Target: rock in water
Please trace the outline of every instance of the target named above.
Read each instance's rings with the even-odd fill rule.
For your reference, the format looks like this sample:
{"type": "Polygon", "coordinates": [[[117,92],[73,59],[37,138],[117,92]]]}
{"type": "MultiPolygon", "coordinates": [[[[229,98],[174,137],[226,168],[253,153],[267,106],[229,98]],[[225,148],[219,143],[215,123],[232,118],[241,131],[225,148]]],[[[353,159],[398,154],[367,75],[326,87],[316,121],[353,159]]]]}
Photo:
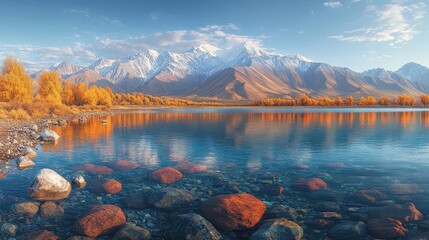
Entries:
{"type": "Polygon", "coordinates": [[[126,224],[116,233],[113,239],[114,240],[147,240],[151,239],[151,234],[147,229],[129,224],[126,224]]]}
{"type": "Polygon", "coordinates": [[[86,186],[86,182],[82,175],[77,175],[79,176],[74,176],[72,179],[72,181],[77,187],[82,188],[86,186]]]}
{"type": "Polygon", "coordinates": [[[9,223],[5,223],[1,226],[1,230],[0,230],[3,235],[8,236],[15,236],[16,233],[18,228],[16,225],[9,223]]]}
{"type": "Polygon", "coordinates": [[[26,147],[23,151],[23,156],[24,156],[30,159],[34,159],[37,155],[37,153],[30,147],[26,147]]]}
{"type": "Polygon", "coordinates": [[[250,240],[281,240],[285,239],[296,240],[300,240],[303,236],[304,232],[301,226],[300,226],[294,222],[288,220],[284,218],[279,219],[273,219],[265,221],[263,225],[254,233],[250,236],[250,240]]]}
{"type": "Polygon", "coordinates": [[[33,167],[35,164],[32,160],[25,156],[21,156],[19,157],[18,157],[17,161],[17,165],[20,170],[23,170],[24,169],[33,167]]]}
{"type": "Polygon", "coordinates": [[[359,222],[350,221],[346,221],[348,222],[339,223],[329,230],[328,234],[331,238],[336,239],[342,240],[343,239],[357,239],[357,238],[366,236],[367,232],[366,231],[366,224],[363,222],[357,221],[359,222]]]}
{"type": "Polygon", "coordinates": [[[149,174],[148,177],[149,179],[165,184],[170,184],[178,181],[184,176],[178,170],[171,167],[166,167],[154,171],[149,174]]]}
{"type": "Polygon", "coordinates": [[[135,169],[139,167],[139,164],[137,162],[129,160],[117,160],[112,164],[112,168],[116,170],[131,170],[135,169]]]}
{"type": "Polygon", "coordinates": [[[397,219],[401,221],[409,222],[421,220],[423,219],[423,216],[418,209],[417,210],[413,203],[407,203],[402,205],[396,204],[394,204],[387,206],[370,208],[368,211],[370,218],[392,218],[397,219]]]}
{"type": "Polygon", "coordinates": [[[61,218],[64,214],[64,209],[55,203],[51,201],[48,201],[41,205],[40,209],[40,213],[41,217],[48,219],[54,219],[61,218]]]}
{"type": "Polygon", "coordinates": [[[110,234],[115,233],[120,227],[126,223],[126,218],[123,212],[119,207],[112,205],[95,205],[90,207],[88,211],[85,216],[74,223],[72,229],[77,234],[86,236],[96,238],[101,235],[110,234]]]}
{"type": "Polygon", "coordinates": [[[60,137],[56,132],[48,129],[44,129],[40,134],[41,137],[43,141],[57,141],[60,137]]]}
{"type": "Polygon", "coordinates": [[[101,180],[96,180],[90,183],[88,186],[89,191],[90,191],[97,194],[103,193],[101,194],[115,194],[119,193],[122,189],[122,184],[116,180],[112,179],[99,179],[101,180]]]}
{"type": "Polygon", "coordinates": [[[323,189],[327,189],[327,184],[322,179],[318,178],[311,178],[309,179],[299,179],[294,183],[292,185],[292,189],[296,191],[301,191],[308,192],[323,189]]]}
{"type": "Polygon", "coordinates": [[[39,172],[33,181],[31,187],[30,185],[29,191],[30,197],[36,200],[45,201],[51,201],[60,200],[66,198],[70,194],[71,188],[71,184],[65,179],[53,170],[45,168],[39,171],[39,172]]]}
{"type": "Polygon", "coordinates": [[[214,227],[213,225],[201,216],[197,214],[193,213],[188,213],[190,214],[179,215],[173,223],[169,234],[171,239],[182,240],[221,240],[222,236],[214,227]]]}
{"type": "Polygon", "coordinates": [[[14,212],[19,215],[24,215],[30,218],[34,217],[37,213],[39,210],[40,203],[38,202],[22,202],[24,203],[19,203],[14,205],[13,208],[14,212]]]}
{"type": "Polygon", "coordinates": [[[388,239],[396,239],[402,237],[404,237],[408,232],[408,230],[403,226],[401,222],[395,219],[389,218],[386,218],[382,219],[372,219],[367,222],[367,229],[370,235],[375,238],[388,239]]]}
{"type": "Polygon", "coordinates": [[[263,202],[252,195],[245,193],[238,194],[219,195],[208,200],[202,203],[201,206],[202,215],[218,228],[227,231],[248,229],[256,225],[260,220],[266,210],[266,206],[263,202]]]}
{"type": "Polygon", "coordinates": [[[59,239],[56,235],[49,231],[45,230],[40,230],[36,229],[29,232],[20,238],[20,239],[25,240],[57,240],[59,239]]]}
{"type": "Polygon", "coordinates": [[[153,207],[160,209],[169,211],[188,206],[195,200],[194,196],[189,192],[185,190],[172,188],[167,188],[150,194],[147,200],[148,204],[153,207]]]}

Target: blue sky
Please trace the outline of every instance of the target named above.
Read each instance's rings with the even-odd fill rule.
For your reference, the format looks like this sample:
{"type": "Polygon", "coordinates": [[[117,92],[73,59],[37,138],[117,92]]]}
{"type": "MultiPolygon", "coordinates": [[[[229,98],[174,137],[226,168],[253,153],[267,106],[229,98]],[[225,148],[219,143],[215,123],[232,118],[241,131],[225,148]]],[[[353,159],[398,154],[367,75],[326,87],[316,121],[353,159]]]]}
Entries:
{"type": "Polygon", "coordinates": [[[395,70],[404,64],[412,61],[429,66],[429,22],[427,14],[429,0],[341,0],[337,1],[309,0],[227,0],[168,0],[135,0],[119,1],[97,0],[5,0],[0,2],[0,57],[12,55],[24,62],[28,68],[35,69],[65,60],[80,64],[88,65],[100,57],[117,58],[137,53],[145,48],[160,50],[184,51],[197,44],[208,43],[225,48],[250,40],[257,41],[265,48],[283,53],[299,53],[309,58],[339,66],[345,66],[357,71],[378,67],[395,70]]]}

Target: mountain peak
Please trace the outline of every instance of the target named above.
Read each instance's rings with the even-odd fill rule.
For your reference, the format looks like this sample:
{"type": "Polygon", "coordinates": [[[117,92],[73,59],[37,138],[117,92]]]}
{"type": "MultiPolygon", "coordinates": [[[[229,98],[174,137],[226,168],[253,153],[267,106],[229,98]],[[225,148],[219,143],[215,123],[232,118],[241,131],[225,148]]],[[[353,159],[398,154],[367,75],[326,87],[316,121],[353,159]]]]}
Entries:
{"type": "Polygon", "coordinates": [[[198,52],[207,53],[213,56],[216,56],[218,52],[223,50],[215,46],[208,44],[200,44],[190,49],[189,52],[198,52]]]}
{"type": "Polygon", "coordinates": [[[254,41],[245,41],[241,47],[241,48],[246,51],[246,52],[255,56],[259,56],[267,54],[267,52],[262,48],[258,42],[254,41]]]}
{"type": "Polygon", "coordinates": [[[426,67],[420,64],[413,62],[411,62],[406,64],[396,71],[396,73],[412,81],[417,82],[425,82],[429,80],[429,68],[426,67]]]}
{"type": "Polygon", "coordinates": [[[288,54],[289,57],[305,62],[315,62],[311,59],[306,57],[301,54],[297,53],[289,55],[288,54]]]}

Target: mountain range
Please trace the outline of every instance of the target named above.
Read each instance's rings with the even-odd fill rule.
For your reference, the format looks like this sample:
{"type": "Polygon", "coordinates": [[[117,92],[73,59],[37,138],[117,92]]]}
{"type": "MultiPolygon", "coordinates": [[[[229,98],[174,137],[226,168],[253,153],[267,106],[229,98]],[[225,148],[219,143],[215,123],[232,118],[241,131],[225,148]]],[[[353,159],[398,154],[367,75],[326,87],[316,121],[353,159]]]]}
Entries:
{"type": "MultiPolygon", "coordinates": [[[[138,54],[119,59],[99,59],[88,67],[78,66],[68,62],[63,62],[52,66],[50,70],[58,72],[64,79],[74,82],[84,82],[104,87],[109,86],[116,92],[142,92],[149,95],[224,100],[251,100],[276,97],[288,98],[306,95],[314,97],[325,96],[331,97],[352,95],[356,97],[369,95],[380,96],[396,96],[403,93],[416,96],[425,93],[429,93],[429,69],[416,63],[408,63],[395,72],[379,69],[374,69],[359,73],[347,68],[334,66],[328,64],[315,61],[298,54],[288,55],[270,52],[253,42],[247,42],[229,49],[221,49],[208,44],[198,45],[184,52],[160,52],[149,49],[145,50],[138,54]]],[[[40,73],[32,74],[36,78],[40,73]]]]}

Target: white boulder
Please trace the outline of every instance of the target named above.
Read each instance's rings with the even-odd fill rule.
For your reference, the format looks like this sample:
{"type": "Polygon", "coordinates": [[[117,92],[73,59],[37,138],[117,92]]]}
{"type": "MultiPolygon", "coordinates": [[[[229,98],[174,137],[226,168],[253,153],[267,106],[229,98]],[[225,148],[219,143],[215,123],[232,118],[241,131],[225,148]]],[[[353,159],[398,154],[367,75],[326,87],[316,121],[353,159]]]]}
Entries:
{"type": "Polygon", "coordinates": [[[53,170],[45,168],[39,171],[39,172],[33,181],[29,189],[29,193],[30,197],[36,200],[45,201],[51,201],[60,200],[66,198],[70,194],[71,188],[71,184],[65,179],[53,170]]]}

